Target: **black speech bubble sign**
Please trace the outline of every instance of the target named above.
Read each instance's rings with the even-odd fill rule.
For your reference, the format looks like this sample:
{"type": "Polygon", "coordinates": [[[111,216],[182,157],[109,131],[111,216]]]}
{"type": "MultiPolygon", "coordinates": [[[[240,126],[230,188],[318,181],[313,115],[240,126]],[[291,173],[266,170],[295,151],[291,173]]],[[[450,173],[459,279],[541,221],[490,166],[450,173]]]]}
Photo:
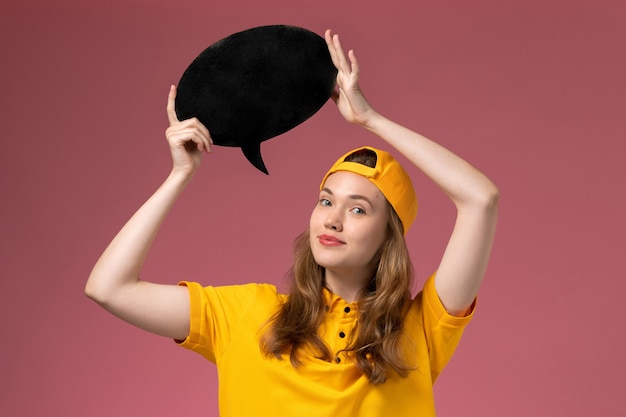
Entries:
{"type": "Polygon", "coordinates": [[[333,64],[324,38],[304,28],[282,25],[257,27],[233,34],[209,46],[186,69],[177,87],[176,112],[180,120],[196,117],[207,127],[215,145],[240,147],[251,164],[266,174],[268,173],[260,153],[260,143],[282,134],[302,123],[318,111],[332,95],[336,82],[337,71],[333,64]]]}

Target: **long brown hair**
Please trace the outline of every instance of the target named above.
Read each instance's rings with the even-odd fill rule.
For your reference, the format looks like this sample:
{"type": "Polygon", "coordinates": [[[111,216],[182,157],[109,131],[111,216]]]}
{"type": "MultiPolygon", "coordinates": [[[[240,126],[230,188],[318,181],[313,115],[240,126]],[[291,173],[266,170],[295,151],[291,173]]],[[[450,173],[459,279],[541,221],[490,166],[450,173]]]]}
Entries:
{"type": "MultiPolygon", "coordinates": [[[[353,355],[356,364],[373,384],[384,383],[393,372],[405,377],[411,368],[402,355],[400,341],[404,318],[409,304],[413,270],[405,243],[402,223],[390,204],[385,238],[373,262],[377,265],[371,281],[359,294],[357,301],[359,312],[358,327],[345,352],[353,355]]],[[[301,348],[306,347],[317,353],[319,359],[332,361],[332,352],[318,334],[318,329],[325,316],[323,289],[325,285],[324,268],[315,261],[310,246],[308,229],[297,237],[294,243],[294,262],[288,274],[292,284],[287,300],[269,321],[260,343],[262,352],[267,356],[279,358],[288,353],[293,366],[300,365],[301,348]]],[[[365,164],[371,167],[375,166],[376,156],[374,152],[363,150],[350,155],[346,160],[365,164]]]]}

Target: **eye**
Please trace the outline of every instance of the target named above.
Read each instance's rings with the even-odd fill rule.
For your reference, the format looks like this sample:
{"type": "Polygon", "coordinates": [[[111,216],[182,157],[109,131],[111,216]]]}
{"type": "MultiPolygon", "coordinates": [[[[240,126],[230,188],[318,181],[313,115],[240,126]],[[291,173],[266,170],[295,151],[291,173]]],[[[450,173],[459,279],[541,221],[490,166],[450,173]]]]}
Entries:
{"type": "Polygon", "coordinates": [[[331,206],[331,202],[327,199],[326,198],[322,198],[319,200],[319,204],[323,206],[331,206]]]}
{"type": "Polygon", "coordinates": [[[365,210],[359,207],[356,207],[351,210],[351,211],[356,214],[360,214],[361,215],[366,214],[365,210]]]}

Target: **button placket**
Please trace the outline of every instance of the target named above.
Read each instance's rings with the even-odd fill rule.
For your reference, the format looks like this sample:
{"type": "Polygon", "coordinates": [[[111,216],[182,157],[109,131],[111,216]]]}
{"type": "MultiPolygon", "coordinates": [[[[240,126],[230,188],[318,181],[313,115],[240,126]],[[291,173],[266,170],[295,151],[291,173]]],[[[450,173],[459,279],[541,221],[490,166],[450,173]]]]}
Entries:
{"type": "Polygon", "coordinates": [[[326,314],[325,335],[325,339],[334,354],[332,361],[336,364],[344,364],[349,355],[342,351],[347,345],[350,333],[355,325],[357,313],[356,306],[333,294],[326,294],[330,296],[326,300],[324,307],[326,314]]]}
{"type": "Polygon", "coordinates": [[[335,363],[338,364],[344,362],[341,355],[346,355],[346,352],[340,353],[341,350],[347,347],[349,333],[353,328],[355,324],[357,310],[342,299],[341,301],[337,307],[335,315],[337,322],[336,332],[334,337],[336,349],[335,352],[335,363]]]}

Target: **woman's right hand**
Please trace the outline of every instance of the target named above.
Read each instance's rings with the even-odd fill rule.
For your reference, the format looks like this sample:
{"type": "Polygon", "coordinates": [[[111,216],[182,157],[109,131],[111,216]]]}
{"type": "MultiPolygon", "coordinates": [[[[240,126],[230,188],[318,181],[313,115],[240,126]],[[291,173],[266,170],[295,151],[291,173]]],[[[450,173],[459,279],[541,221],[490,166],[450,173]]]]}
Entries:
{"type": "Polygon", "coordinates": [[[167,106],[167,114],[169,122],[169,126],[166,130],[166,138],[170,147],[173,163],[172,173],[179,173],[190,178],[195,172],[199,166],[201,161],[201,153],[204,151],[210,154],[212,141],[208,129],[196,118],[179,121],[175,111],[176,86],[172,85],[169,92],[167,106]]]}

